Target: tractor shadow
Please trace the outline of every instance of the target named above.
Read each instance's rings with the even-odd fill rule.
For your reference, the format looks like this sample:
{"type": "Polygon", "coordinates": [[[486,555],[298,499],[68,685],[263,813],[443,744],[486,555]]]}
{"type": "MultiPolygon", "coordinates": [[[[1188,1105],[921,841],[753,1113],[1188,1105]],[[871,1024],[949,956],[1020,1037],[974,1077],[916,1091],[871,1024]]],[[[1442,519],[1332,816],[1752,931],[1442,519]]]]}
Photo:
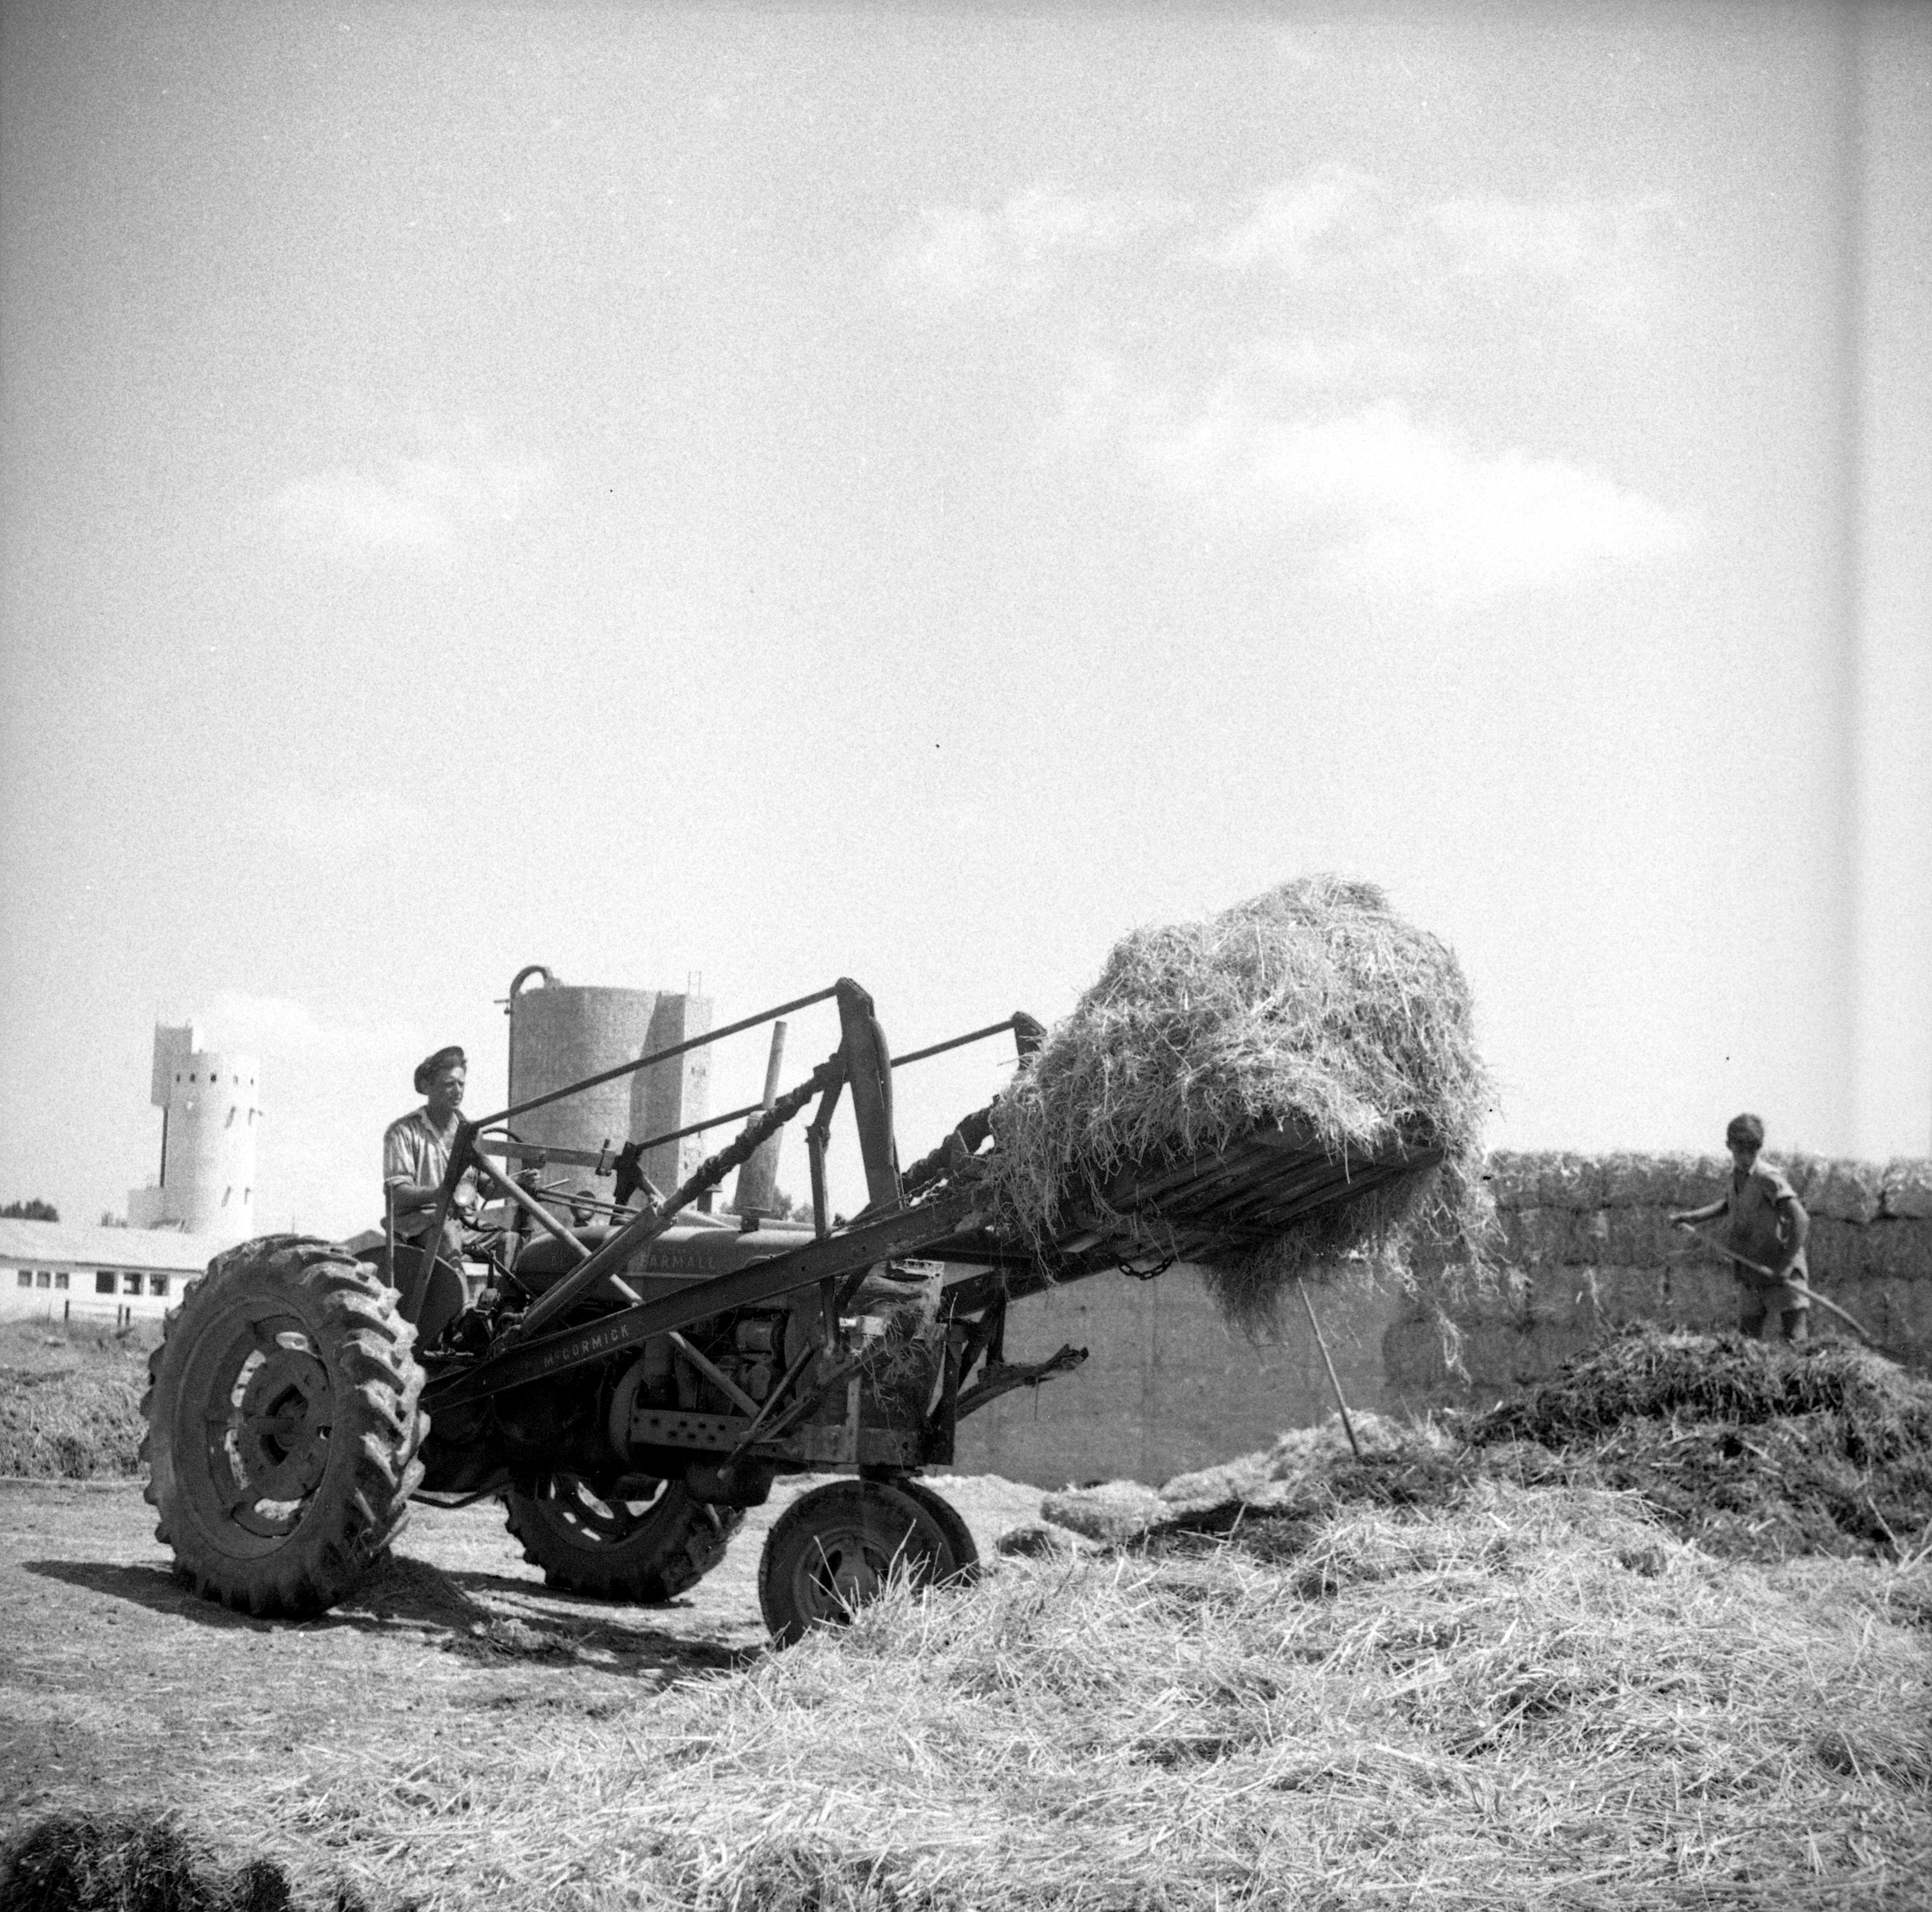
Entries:
{"type": "Polygon", "coordinates": [[[724,1637],[725,1628],[692,1634],[675,1631],[623,1612],[495,1574],[443,1570],[408,1556],[390,1555],[334,1609],[306,1621],[262,1619],[236,1612],[196,1594],[170,1567],[158,1565],[38,1559],[20,1563],[25,1572],[219,1632],[344,1631],[430,1647],[482,1664],[505,1668],[519,1662],[634,1676],[655,1685],[739,1670],[754,1662],[766,1649],[763,1643],[724,1637]]]}

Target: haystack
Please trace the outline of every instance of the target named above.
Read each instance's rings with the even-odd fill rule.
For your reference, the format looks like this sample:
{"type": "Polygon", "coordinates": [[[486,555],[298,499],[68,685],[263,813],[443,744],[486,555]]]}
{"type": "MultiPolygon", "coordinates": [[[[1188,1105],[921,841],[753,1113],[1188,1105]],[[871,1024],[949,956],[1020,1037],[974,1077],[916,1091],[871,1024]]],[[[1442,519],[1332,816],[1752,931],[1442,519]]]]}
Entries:
{"type": "MultiPolygon", "coordinates": [[[[1468,1239],[1481,1209],[1480,1141],[1489,1085],[1473,1040],[1471,996],[1455,956],[1440,941],[1402,920],[1374,885],[1321,875],[1287,883],[1203,921],[1137,929],[1114,947],[1098,980],[1023,1068],[995,1111],[989,1175],[1012,1218],[1035,1235],[1049,1234],[1075,1213],[1114,1214],[1109,1182],[1124,1168],[1211,1154],[1268,1127],[1300,1138],[1345,1170],[1333,1198],[1307,1208],[1271,1239],[1231,1238],[1190,1247],[1228,1313],[1248,1323],[1270,1319],[1282,1285],[1318,1260],[1399,1246],[1408,1226],[1426,1216],[1448,1235],[1468,1239]]],[[[1158,1211],[1133,1217],[1158,1247],[1158,1211]]]]}

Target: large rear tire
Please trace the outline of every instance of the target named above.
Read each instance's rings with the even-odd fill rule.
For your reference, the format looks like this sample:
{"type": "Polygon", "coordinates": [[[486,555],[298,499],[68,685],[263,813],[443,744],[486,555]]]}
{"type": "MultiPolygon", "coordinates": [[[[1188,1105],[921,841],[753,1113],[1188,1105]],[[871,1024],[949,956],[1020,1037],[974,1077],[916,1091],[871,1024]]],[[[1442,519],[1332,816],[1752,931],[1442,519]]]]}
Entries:
{"type": "Polygon", "coordinates": [[[203,1596],[258,1616],[310,1617],[342,1599],[401,1529],[423,1469],[416,1457],[429,1423],[418,1405],[424,1376],[413,1357],[414,1331],[374,1271],[328,1242],[285,1235],[247,1242],[218,1257],[188,1289],[150,1361],[142,1455],[150,1470],[145,1496],[158,1512],[156,1538],[173,1550],[177,1570],[203,1596]]]}
{"type": "Polygon", "coordinates": [[[717,1564],[743,1518],[742,1511],[694,1500],[682,1484],[658,1482],[640,1499],[599,1494],[574,1475],[559,1475],[541,1496],[512,1491],[506,1496],[508,1529],[523,1545],[525,1560],[542,1568],[548,1586],[614,1601],[661,1604],[678,1596],[717,1564]]]}
{"type": "Polygon", "coordinates": [[[895,1574],[904,1574],[916,1587],[944,1583],[960,1569],[944,1530],[917,1499],[885,1483],[848,1478],[830,1482],[800,1496],[772,1524],[760,1559],[758,1589],[761,1613],[775,1640],[782,1646],[793,1644],[814,1626],[848,1624],[860,1607],[879,1595],[895,1574]]]}

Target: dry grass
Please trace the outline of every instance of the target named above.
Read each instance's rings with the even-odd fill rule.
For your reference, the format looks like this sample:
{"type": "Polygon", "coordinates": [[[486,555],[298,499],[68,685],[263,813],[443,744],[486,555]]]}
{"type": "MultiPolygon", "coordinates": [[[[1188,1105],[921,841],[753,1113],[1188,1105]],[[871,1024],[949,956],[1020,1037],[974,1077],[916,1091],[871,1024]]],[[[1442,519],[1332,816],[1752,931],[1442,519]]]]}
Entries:
{"type": "Polygon", "coordinates": [[[126,1331],[38,1319],[0,1323],[0,1475],[75,1479],[130,1476],[139,1472],[138,1449],[145,1430],[139,1406],[146,1386],[147,1355],[159,1333],[158,1324],[142,1323],[126,1331]]]}
{"type": "Polygon", "coordinates": [[[1932,1382],[1852,1344],[1766,1345],[1734,1335],[1710,1337],[1643,1328],[1629,1329],[1564,1365],[1556,1376],[1469,1422],[1466,1432],[1492,1466],[1636,1492],[1676,1532],[1728,1556],[1776,1559],[1807,1553],[1868,1553],[1900,1559],[1932,1543],[1932,1382]]]}
{"type": "Polygon", "coordinates": [[[392,1770],[313,1748],[298,1771],[264,1770],[208,1827],[238,1851],[296,1847],[384,1900],[404,1892],[427,1907],[1183,1907],[1235,1906],[1913,1905],[1932,1858],[1932,1704],[1924,1643],[1900,1622],[1916,1581],[1866,1562],[1789,1577],[1722,1564],[1671,1540],[1618,1496],[1488,1482],[1454,1512],[1355,1507],[1322,1523],[1292,1562],[1197,1541],[1193,1555],[1010,1561],[964,1594],[890,1596],[851,1626],[608,1719],[554,1717],[492,1758],[457,1742],[400,1748],[392,1770]]]}
{"type": "MultiPolygon", "coordinates": [[[[291,1912],[297,1901],[284,1872],[272,1862],[257,1858],[225,1868],[166,1818],[93,1817],[78,1814],[44,1820],[0,1855],[0,1901],[14,1912],[291,1912]]],[[[360,1895],[337,1890],[327,1896],[330,1912],[367,1912],[360,1895]]]]}
{"type": "Polygon", "coordinates": [[[1355,1417],[1360,1458],[1350,1450],[1337,1419],[1282,1436],[1272,1448],[1170,1481],[1158,1493],[1129,1482],[1049,1496],[1042,1507],[1048,1517],[1088,1537],[1117,1543],[1170,1533],[1240,1532],[1240,1544],[1276,1557],[1294,1551],[1313,1523],[1355,1503],[1454,1508],[1485,1481],[1616,1491],[1634,1496],[1670,1532],[1726,1559],[1779,1562],[1811,1555],[1864,1556],[1895,1562],[1932,1558],[1932,1382],[1843,1343],[1795,1348],[1642,1328],[1606,1340],[1519,1399],[1477,1415],[1403,1421],[1364,1413],[1355,1417]]]}
{"type": "Polygon", "coordinates": [[[1471,996],[1448,947],[1400,918],[1373,885],[1320,875],[1288,883],[1202,922],[1141,929],[1116,944],[1100,979],[1029,1061],[996,1109],[987,1173],[1006,1208],[1022,1227],[1045,1232],[1071,1207],[1106,1210],[1102,1186],[1117,1169],[1171,1153],[1211,1151],[1265,1122],[1306,1131],[1338,1158],[1384,1160],[1412,1149],[1441,1150],[1442,1166],[1380,1186],[1293,1225],[1271,1250],[1209,1259],[1222,1304],[1239,1319],[1266,1318],[1279,1286],[1313,1261],[1388,1242],[1423,1212],[1460,1232],[1480,1209],[1480,1142],[1489,1085],[1473,1040],[1471,996]]]}

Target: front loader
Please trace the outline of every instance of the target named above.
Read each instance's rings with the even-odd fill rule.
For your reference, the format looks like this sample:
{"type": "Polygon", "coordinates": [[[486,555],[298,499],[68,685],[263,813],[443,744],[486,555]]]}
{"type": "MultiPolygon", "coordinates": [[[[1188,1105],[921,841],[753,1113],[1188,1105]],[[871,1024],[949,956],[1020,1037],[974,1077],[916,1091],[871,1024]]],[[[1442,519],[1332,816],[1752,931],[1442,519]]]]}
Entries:
{"type": "Polygon", "coordinates": [[[148,1495],[180,1571],[204,1595],[257,1616],[312,1616],[344,1598],[401,1526],[412,1499],[448,1505],[500,1497],[512,1532],[551,1584],[616,1601],[664,1601],[700,1577],[781,1474],[842,1474],[796,1499],[770,1529],[758,1578],[764,1620],[780,1641],[846,1616],[896,1566],[922,1583],[970,1577],[976,1562],[966,1523],[919,1475],[951,1461],[958,1420],[1001,1394],[1076,1367],[1086,1351],[1068,1347],[1038,1364],[1009,1363],[1003,1345],[1009,1305],[1052,1284],[1120,1270],[1144,1277],[1189,1256],[1267,1244],[1298,1220],[1432,1159],[1414,1151],[1340,1161],[1305,1134],[1264,1124],[1217,1150],[1136,1162],[1043,1238],[1002,1217],[986,1178],[993,1108],[965,1116],[931,1154],[902,1169],[892,1125],[892,1071],[968,1042],[1010,1034],[1024,1055],[1042,1034],[1023,1014],[894,1059],[866,991],[844,978],[826,989],[459,1127],[430,1233],[439,1240],[466,1175],[489,1189],[505,1221],[482,1244],[482,1282],[394,1242],[368,1259],[309,1237],[271,1235],[224,1253],[188,1290],[150,1365],[148,1495]],[[840,1015],[838,1047],[789,1091],[674,1133],[631,1140],[605,1160],[519,1142],[513,1124],[535,1108],[830,999],[840,1015]],[[802,1226],[706,1213],[710,1195],[766,1140],[806,1112],[813,1219],[802,1226]],[[850,1221],[830,1214],[824,1166],[832,1120],[844,1100],[856,1125],[868,1201],[850,1221]],[[615,1193],[601,1222],[565,1220],[532,1172],[555,1161],[614,1171],[615,1193]],[[745,1118],[742,1131],[670,1193],[652,1187],[638,1165],[650,1148],[745,1118]]]}

